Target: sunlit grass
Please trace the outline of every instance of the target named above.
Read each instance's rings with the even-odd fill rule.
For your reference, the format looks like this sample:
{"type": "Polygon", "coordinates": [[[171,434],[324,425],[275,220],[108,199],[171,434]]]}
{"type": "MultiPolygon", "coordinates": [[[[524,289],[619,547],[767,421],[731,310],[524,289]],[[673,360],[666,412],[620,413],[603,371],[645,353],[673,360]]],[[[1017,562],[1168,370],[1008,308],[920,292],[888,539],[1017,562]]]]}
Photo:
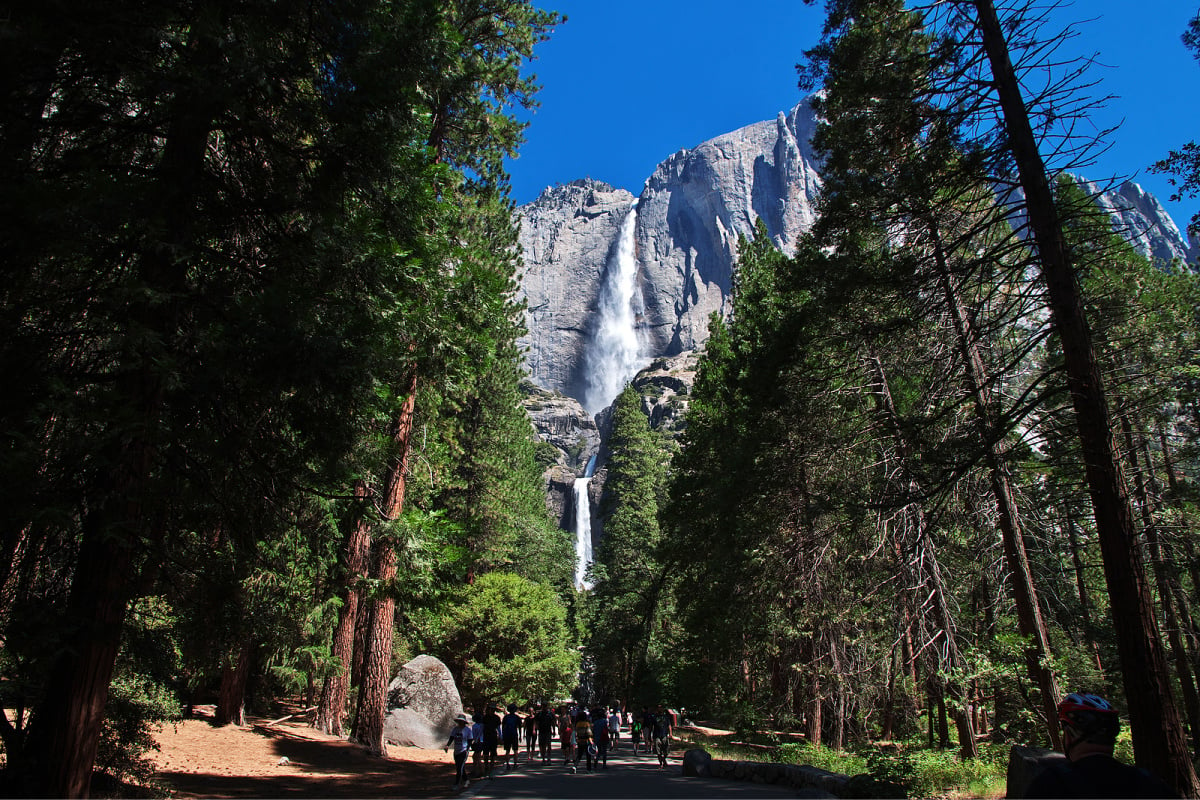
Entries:
{"type": "Polygon", "coordinates": [[[812,766],[828,771],[851,776],[864,773],[902,786],[910,797],[945,798],[949,800],[965,800],[972,797],[993,800],[1005,796],[1008,746],[983,744],[979,759],[962,761],[955,750],[943,750],[913,743],[897,744],[884,748],[870,746],[840,752],[828,747],[800,742],[780,742],[780,737],[769,734],[727,735],[713,736],[689,730],[681,732],[682,738],[707,751],[715,759],[772,762],[812,766]]]}

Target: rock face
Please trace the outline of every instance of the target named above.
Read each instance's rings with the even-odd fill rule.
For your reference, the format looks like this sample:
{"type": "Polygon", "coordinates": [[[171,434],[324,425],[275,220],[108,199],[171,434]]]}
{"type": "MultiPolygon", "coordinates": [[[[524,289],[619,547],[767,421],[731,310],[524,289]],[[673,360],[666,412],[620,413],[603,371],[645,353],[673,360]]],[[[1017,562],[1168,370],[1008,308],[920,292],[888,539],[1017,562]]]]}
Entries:
{"type": "Polygon", "coordinates": [[[590,332],[591,314],[598,297],[601,280],[621,224],[634,199],[630,192],[588,179],[546,189],[536,201],[517,210],[525,268],[518,295],[525,300],[528,335],[520,343],[528,348],[526,363],[537,385],[578,398],[583,397],[584,383],[581,373],[582,355],[590,332]]]}
{"type": "Polygon", "coordinates": [[[739,236],[752,236],[758,219],[763,220],[774,243],[785,252],[793,252],[797,239],[815,222],[815,203],[821,184],[810,142],[817,121],[806,100],[774,120],[753,124],[675,154],[660,164],[646,184],[638,203],[637,252],[644,276],[643,287],[649,356],[672,355],[698,347],[706,340],[708,316],[713,312],[727,313],[739,236]]]}
{"type": "MultiPolygon", "coordinates": [[[[635,236],[643,311],[638,323],[645,359],[696,349],[706,338],[709,313],[726,313],[739,236],[751,236],[760,217],[777,245],[790,253],[798,237],[812,224],[820,180],[809,142],[816,121],[807,101],[772,121],[755,123],[671,156],[657,167],[638,198],[635,236]]],[[[538,386],[578,398],[583,396],[582,356],[595,331],[593,318],[601,284],[621,225],[635,198],[628,192],[590,179],[549,188],[536,201],[517,210],[526,270],[521,286],[529,333],[522,343],[528,347],[527,367],[538,386]]]]}
{"type": "Polygon", "coordinates": [[[421,655],[405,664],[388,688],[388,710],[384,725],[385,742],[402,746],[413,746],[430,749],[443,747],[452,728],[455,716],[463,712],[462,702],[453,677],[444,663],[431,656],[421,655]]]}
{"type": "MultiPolygon", "coordinates": [[[[809,144],[817,122],[807,99],[774,120],[756,123],[671,155],[654,169],[637,198],[635,235],[641,310],[637,325],[645,362],[699,348],[707,338],[708,316],[713,312],[727,314],[739,236],[750,236],[761,219],[776,245],[789,254],[815,220],[815,205],[821,186],[819,163],[809,144]]],[[[582,399],[584,355],[595,333],[595,309],[611,255],[615,252],[619,230],[634,201],[632,193],[590,179],[547,189],[536,201],[517,210],[526,270],[520,291],[527,304],[527,366],[537,386],[582,399]]],[[[1142,254],[1167,262],[1176,257],[1194,263],[1200,250],[1187,241],[1156,198],[1129,181],[1099,200],[1112,213],[1115,225],[1142,254]]],[[[1100,188],[1084,181],[1085,188],[1094,193],[1100,188]]]]}
{"type": "Polygon", "coordinates": [[[540,389],[531,383],[522,385],[525,393],[523,404],[540,438],[554,447],[557,455],[554,463],[543,472],[548,510],[561,528],[570,529],[574,523],[573,495],[575,478],[583,475],[591,458],[599,453],[601,442],[601,434],[594,419],[587,414],[577,400],[552,391],[540,389]]]}
{"type": "Polygon", "coordinates": [[[677,436],[685,427],[685,419],[700,353],[694,349],[675,356],[657,358],[633,379],[632,385],[642,396],[642,409],[654,429],[663,431],[672,436],[677,436]]]}
{"type": "Polygon", "coordinates": [[[1116,191],[1101,193],[1097,184],[1084,180],[1080,184],[1090,195],[1098,195],[1097,203],[1113,217],[1114,230],[1131,243],[1140,255],[1168,265],[1175,258],[1185,262],[1195,262],[1200,253],[1186,240],[1173,220],[1158,199],[1133,182],[1127,181],[1121,184],[1116,191]]]}

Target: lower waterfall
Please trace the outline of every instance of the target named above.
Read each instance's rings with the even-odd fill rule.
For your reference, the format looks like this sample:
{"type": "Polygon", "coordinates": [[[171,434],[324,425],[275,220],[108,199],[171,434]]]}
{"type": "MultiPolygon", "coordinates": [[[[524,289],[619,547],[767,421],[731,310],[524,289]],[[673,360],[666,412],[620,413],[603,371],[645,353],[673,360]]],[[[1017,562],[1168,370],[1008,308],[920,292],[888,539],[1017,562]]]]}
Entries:
{"type": "Polygon", "coordinates": [[[576,478],[574,484],[575,546],[576,558],[575,585],[578,590],[591,590],[592,584],[586,580],[586,572],[593,559],[589,489],[589,484],[595,468],[596,457],[594,454],[589,460],[583,476],[576,478]]]}

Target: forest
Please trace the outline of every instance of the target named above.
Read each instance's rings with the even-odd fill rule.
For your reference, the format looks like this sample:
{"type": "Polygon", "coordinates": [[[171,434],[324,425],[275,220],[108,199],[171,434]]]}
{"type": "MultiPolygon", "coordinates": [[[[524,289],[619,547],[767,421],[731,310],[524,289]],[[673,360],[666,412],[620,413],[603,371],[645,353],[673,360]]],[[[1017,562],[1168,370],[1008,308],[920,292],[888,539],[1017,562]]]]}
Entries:
{"type": "MultiPolygon", "coordinates": [[[[543,471],[553,459],[523,409],[521,262],[504,160],[517,154],[538,87],[526,65],[563,17],[522,0],[44,1],[0,8],[0,241],[5,279],[0,285],[4,505],[0,533],[0,793],[11,796],[87,797],[94,772],[148,780],[152,730],[213,702],[218,723],[236,723],[277,697],[303,698],[316,727],[381,755],[388,682],[407,659],[428,652],[448,664],[467,704],[591,699],[635,707],[664,701],[740,729],[790,729],[837,751],[893,742],[955,750],[964,762],[1012,742],[1059,747],[1055,704],[1079,688],[1112,697],[1128,720],[1134,757],[1186,797],[1200,794],[1192,759],[1200,744],[1200,561],[1193,535],[1200,501],[1200,286],[1187,265],[1147,262],[1073,178],[1104,139],[1077,135],[1094,102],[1087,63],[1058,64],[1034,3],[980,1],[828,0],[824,37],[799,66],[800,85],[818,94],[824,185],[818,222],[791,256],[777,251],[764,230],[741,244],[730,317],[714,317],[681,434],[652,430],[632,386],[612,406],[603,524],[587,591],[575,588],[573,543],[547,512],[543,471]]],[[[1196,143],[1149,156],[1187,195],[1200,188],[1196,143]]],[[[1182,39],[1200,59],[1200,12],[1182,39]]]]}

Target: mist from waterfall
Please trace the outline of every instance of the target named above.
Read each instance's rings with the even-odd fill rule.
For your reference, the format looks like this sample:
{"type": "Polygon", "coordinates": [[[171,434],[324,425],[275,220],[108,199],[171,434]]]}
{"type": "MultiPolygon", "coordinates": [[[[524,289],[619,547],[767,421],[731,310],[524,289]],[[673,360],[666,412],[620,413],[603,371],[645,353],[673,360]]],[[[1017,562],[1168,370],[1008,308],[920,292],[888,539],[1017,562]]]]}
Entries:
{"type": "Polygon", "coordinates": [[[619,229],[617,248],[606,267],[598,301],[596,322],[592,338],[584,352],[583,367],[585,386],[582,404],[587,412],[594,415],[610,405],[628,382],[645,364],[637,327],[638,318],[644,311],[644,302],[637,283],[638,264],[636,259],[635,236],[637,217],[637,202],[635,198],[619,229]]]}

